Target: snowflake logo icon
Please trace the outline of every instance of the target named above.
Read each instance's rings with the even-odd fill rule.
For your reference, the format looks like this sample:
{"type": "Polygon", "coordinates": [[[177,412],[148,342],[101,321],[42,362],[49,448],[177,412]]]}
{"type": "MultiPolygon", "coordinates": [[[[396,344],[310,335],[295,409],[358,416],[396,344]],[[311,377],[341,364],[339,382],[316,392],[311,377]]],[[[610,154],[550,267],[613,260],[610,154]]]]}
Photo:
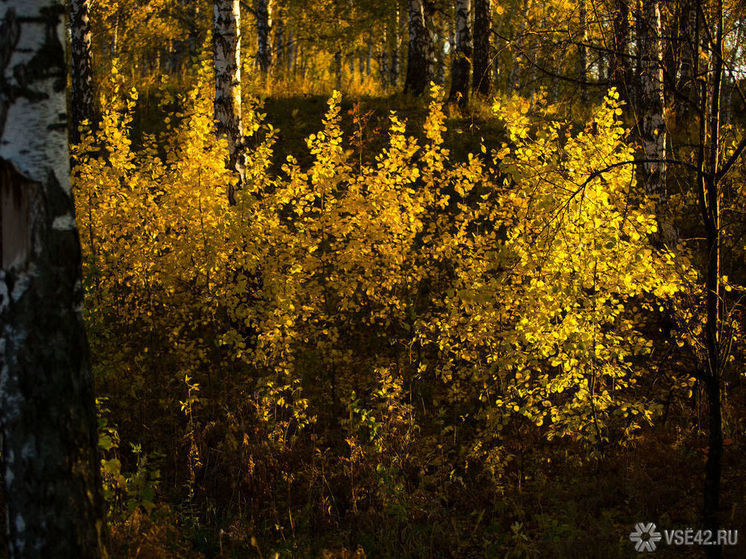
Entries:
{"type": "Polygon", "coordinates": [[[629,537],[632,542],[635,543],[635,548],[637,552],[654,552],[656,549],[656,545],[662,538],[661,534],[656,530],[656,526],[653,522],[647,523],[640,523],[635,524],[635,531],[631,532],[629,537]]]}

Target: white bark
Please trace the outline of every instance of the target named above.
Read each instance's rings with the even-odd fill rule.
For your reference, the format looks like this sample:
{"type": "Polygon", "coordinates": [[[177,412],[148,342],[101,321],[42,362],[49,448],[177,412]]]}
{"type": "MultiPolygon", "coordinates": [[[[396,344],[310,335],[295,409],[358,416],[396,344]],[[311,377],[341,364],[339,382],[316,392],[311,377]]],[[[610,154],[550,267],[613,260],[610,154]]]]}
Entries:
{"type": "MultiPolygon", "coordinates": [[[[215,81],[215,100],[214,104],[217,132],[219,137],[225,137],[228,142],[228,167],[239,174],[239,189],[243,182],[245,171],[242,146],[243,130],[241,108],[241,69],[240,58],[241,46],[240,23],[240,0],[214,0],[214,26],[213,30],[215,81]]],[[[233,202],[232,190],[229,194],[229,200],[233,202]]]]}
{"type": "MultiPolygon", "coordinates": [[[[645,0],[642,8],[638,39],[640,51],[640,109],[641,113],[640,134],[644,160],[663,160],[666,156],[666,124],[664,118],[664,95],[662,49],[662,28],[659,0],[645,0]]],[[[661,162],[648,162],[643,164],[643,177],[645,189],[648,194],[662,200],[665,196],[666,165],[661,162]]]]}
{"type": "MultiPolygon", "coordinates": [[[[0,126],[3,130],[3,136],[0,142],[0,158],[11,161],[23,175],[36,182],[46,182],[48,174],[52,173],[66,193],[70,194],[69,163],[66,133],[67,111],[65,96],[59,93],[65,89],[66,73],[59,73],[52,79],[40,80],[34,83],[34,90],[42,99],[31,99],[19,95],[7,108],[7,114],[0,108],[0,126]],[[46,130],[55,130],[58,141],[50,141],[46,130]]],[[[5,15],[14,9],[16,19],[34,19],[23,24],[16,48],[12,52],[4,71],[5,78],[11,87],[22,88],[13,73],[14,68],[33,68],[40,71],[34,58],[47,41],[45,31],[47,24],[38,15],[40,5],[53,5],[57,3],[23,0],[8,0],[2,4],[5,15]]],[[[64,25],[60,19],[50,40],[60,41],[59,55],[64,56],[61,45],[64,45],[64,25]]]]}
{"type": "Polygon", "coordinates": [[[455,49],[452,67],[452,80],[449,100],[464,105],[468,101],[469,78],[471,67],[472,45],[471,22],[471,0],[456,0],[456,20],[455,49]]]}
{"type": "Polygon", "coordinates": [[[0,5],[0,71],[4,74],[0,84],[0,283],[0,412],[9,557],[38,559],[53,557],[99,558],[101,521],[95,406],[86,339],[81,318],[80,252],[70,185],[65,94],[66,70],[64,47],[63,6],[59,0],[7,0],[0,5]]]}

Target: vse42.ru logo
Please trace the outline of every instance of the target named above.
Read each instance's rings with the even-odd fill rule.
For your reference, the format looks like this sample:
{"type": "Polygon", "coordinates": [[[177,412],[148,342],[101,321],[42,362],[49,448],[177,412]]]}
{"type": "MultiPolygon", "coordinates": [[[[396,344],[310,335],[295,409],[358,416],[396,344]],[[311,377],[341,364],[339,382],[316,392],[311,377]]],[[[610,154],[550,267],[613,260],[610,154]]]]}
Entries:
{"type": "Polygon", "coordinates": [[[684,529],[664,530],[661,535],[654,523],[636,523],[634,531],[630,533],[630,539],[635,545],[635,549],[639,552],[654,552],[661,541],[667,545],[685,546],[736,546],[738,539],[738,530],[696,530],[689,528],[684,529]]]}

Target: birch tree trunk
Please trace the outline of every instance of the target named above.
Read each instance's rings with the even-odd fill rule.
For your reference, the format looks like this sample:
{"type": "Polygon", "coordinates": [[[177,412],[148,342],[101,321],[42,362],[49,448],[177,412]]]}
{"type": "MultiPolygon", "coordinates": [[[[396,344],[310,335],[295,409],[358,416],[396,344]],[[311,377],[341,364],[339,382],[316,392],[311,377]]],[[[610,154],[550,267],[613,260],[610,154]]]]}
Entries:
{"type": "Polygon", "coordinates": [[[388,63],[388,39],[386,26],[384,25],[381,38],[379,45],[378,60],[378,67],[381,84],[385,87],[390,82],[390,71],[388,63]]]}
{"type": "Polygon", "coordinates": [[[403,26],[401,11],[397,4],[396,11],[396,17],[394,25],[394,32],[393,37],[394,43],[392,51],[390,70],[390,83],[393,87],[397,87],[399,82],[401,59],[402,33],[402,24],[403,26]]]}
{"type": "Polygon", "coordinates": [[[492,31],[491,10],[491,0],[474,0],[474,32],[473,67],[472,88],[474,92],[486,96],[490,95],[491,85],[491,59],[490,36],[492,31]]]}
{"type": "MultiPolygon", "coordinates": [[[[645,0],[642,6],[638,40],[640,65],[639,72],[640,100],[640,136],[643,152],[643,160],[663,160],[666,156],[666,126],[664,118],[664,91],[662,57],[662,26],[659,0],[645,0]]],[[[645,162],[642,166],[644,186],[648,195],[662,201],[665,197],[666,165],[660,162],[645,162]]]]}
{"type": "Polygon", "coordinates": [[[72,141],[77,144],[80,140],[80,127],[84,121],[88,121],[89,125],[93,125],[94,117],[94,99],[92,79],[92,67],[91,30],[89,16],[89,0],[70,0],[71,55],[72,63],[71,119],[72,141]]]}
{"type": "Polygon", "coordinates": [[[471,67],[472,45],[470,25],[471,17],[471,0],[456,0],[456,40],[451,77],[451,87],[449,95],[449,102],[457,102],[459,106],[465,106],[468,101],[469,87],[469,79],[471,67]]]}
{"type": "Polygon", "coordinates": [[[92,559],[100,557],[102,523],[96,414],[87,342],[81,318],[82,294],[80,270],[81,257],[70,182],[65,89],[67,76],[64,48],[63,4],[58,0],[7,0],[0,5],[0,129],[0,261],[0,417],[9,553],[9,558],[41,559],[71,557],[92,559]]]}
{"type": "MultiPolygon", "coordinates": [[[[238,173],[238,188],[242,187],[245,177],[245,165],[242,141],[243,133],[241,106],[241,81],[240,58],[241,41],[240,30],[240,0],[214,0],[214,22],[213,35],[215,78],[215,97],[214,106],[217,136],[221,138],[226,138],[228,143],[228,168],[238,173]]],[[[230,187],[228,192],[229,202],[235,205],[235,195],[234,188],[230,187]]]]}
{"type": "Polygon", "coordinates": [[[408,0],[409,34],[409,47],[404,92],[418,96],[424,92],[432,79],[432,63],[430,56],[432,49],[429,31],[426,26],[425,15],[423,0],[408,0]]]}
{"type": "Polygon", "coordinates": [[[676,99],[675,110],[677,123],[687,123],[696,106],[696,89],[694,73],[694,69],[698,52],[699,39],[697,31],[697,12],[695,0],[685,0],[681,12],[681,19],[679,23],[678,46],[681,58],[679,78],[676,89],[678,94],[676,99]]]}
{"type": "Polygon", "coordinates": [[[256,20],[257,40],[257,62],[262,76],[266,76],[271,64],[271,56],[269,43],[269,39],[271,28],[271,18],[269,0],[255,0],[254,5],[254,12],[256,20]]]}
{"type": "Polygon", "coordinates": [[[285,36],[285,27],[282,15],[277,13],[275,13],[274,22],[272,26],[272,30],[274,33],[274,47],[273,47],[275,62],[275,69],[282,70],[284,66],[285,48],[286,37],[285,36]]]}

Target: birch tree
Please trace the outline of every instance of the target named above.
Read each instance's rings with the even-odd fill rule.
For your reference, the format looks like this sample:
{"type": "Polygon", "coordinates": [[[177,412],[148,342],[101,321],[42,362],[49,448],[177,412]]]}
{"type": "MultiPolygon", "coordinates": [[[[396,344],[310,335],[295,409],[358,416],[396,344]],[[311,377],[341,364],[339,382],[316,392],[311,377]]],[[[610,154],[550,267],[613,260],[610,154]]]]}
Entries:
{"type": "Polygon", "coordinates": [[[675,111],[677,123],[686,123],[694,111],[694,100],[696,96],[694,75],[693,70],[696,62],[695,58],[698,52],[699,36],[697,28],[697,11],[695,0],[684,0],[681,5],[677,47],[680,53],[680,68],[677,86],[677,93],[675,101],[675,111]]]}
{"type": "Polygon", "coordinates": [[[474,26],[473,35],[474,39],[473,58],[473,70],[472,87],[473,91],[485,96],[489,95],[491,87],[491,79],[490,74],[491,60],[490,37],[492,32],[491,9],[491,0],[473,0],[474,8],[474,26]]]}
{"type": "Polygon", "coordinates": [[[472,42],[470,26],[471,14],[471,0],[456,0],[456,20],[455,49],[452,66],[451,85],[449,96],[449,102],[457,102],[463,107],[468,101],[468,91],[472,51],[472,42]]]}
{"type": "Polygon", "coordinates": [[[7,0],[0,6],[0,67],[3,77],[0,83],[0,202],[1,211],[0,328],[0,422],[3,438],[2,451],[10,558],[100,558],[102,507],[99,491],[96,413],[86,337],[81,318],[82,291],[80,273],[81,257],[70,181],[65,90],[67,76],[64,49],[63,4],[58,0],[7,0]]]}
{"type": "Polygon", "coordinates": [[[432,78],[432,61],[430,57],[432,51],[431,38],[426,25],[425,14],[425,8],[423,0],[408,0],[409,42],[409,48],[404,91],[416,95],[420,95],[424,92],[432,78]]]}
{"type": "MultiPolygon", "coordinates": [[[[214,0],[214,23],[213,34],[215,77],[215,97],[214,106],[217,136],[226,138],[228,143],[228,168],[238,173],[238,187],[240,188],[245,178],[245,165],[242,145],[243,131],[241,109],[241,81],[240,58],[241,41],[240,28],[240,7],[239,0],[214,0]]],[[[232,186],[229,190],[229,202],[235,204],[235,194],[232,186]]]]}
{"type": "Polygon", "coordinates": [[[664,118],[664,94],[662,48],[662,26],[659,0],[645,0],[642,5],[638,39],[639,51],[640,122],[639,126],[644,162],[641,169],[646,192],[660,200],[665,196],[666,166],[660,161],[666,158],[666,126],[664,118]]]}
{"type": "Polygon", "coordinates": [[[396,9],[393,33],[393,44],[391,56],[391,64],[389,69],[390,73],[389,77],[390,83],[393,87],[397,86],[399,82],[401,59],[402,35],[402,28],[403,24],[401,10],[397,3],[396,9]]]}
{"type": "Polygon", "coordinates": [[[72,141],[77,144],[80,140],[80,127],[85,120],[93,124],[94,116],[94,99],[92,79],[92,69],[91,30],[89,16],[89,0],[70,0],[71,55],[72,67],[71,111],[72,129],[72,141]]]}

